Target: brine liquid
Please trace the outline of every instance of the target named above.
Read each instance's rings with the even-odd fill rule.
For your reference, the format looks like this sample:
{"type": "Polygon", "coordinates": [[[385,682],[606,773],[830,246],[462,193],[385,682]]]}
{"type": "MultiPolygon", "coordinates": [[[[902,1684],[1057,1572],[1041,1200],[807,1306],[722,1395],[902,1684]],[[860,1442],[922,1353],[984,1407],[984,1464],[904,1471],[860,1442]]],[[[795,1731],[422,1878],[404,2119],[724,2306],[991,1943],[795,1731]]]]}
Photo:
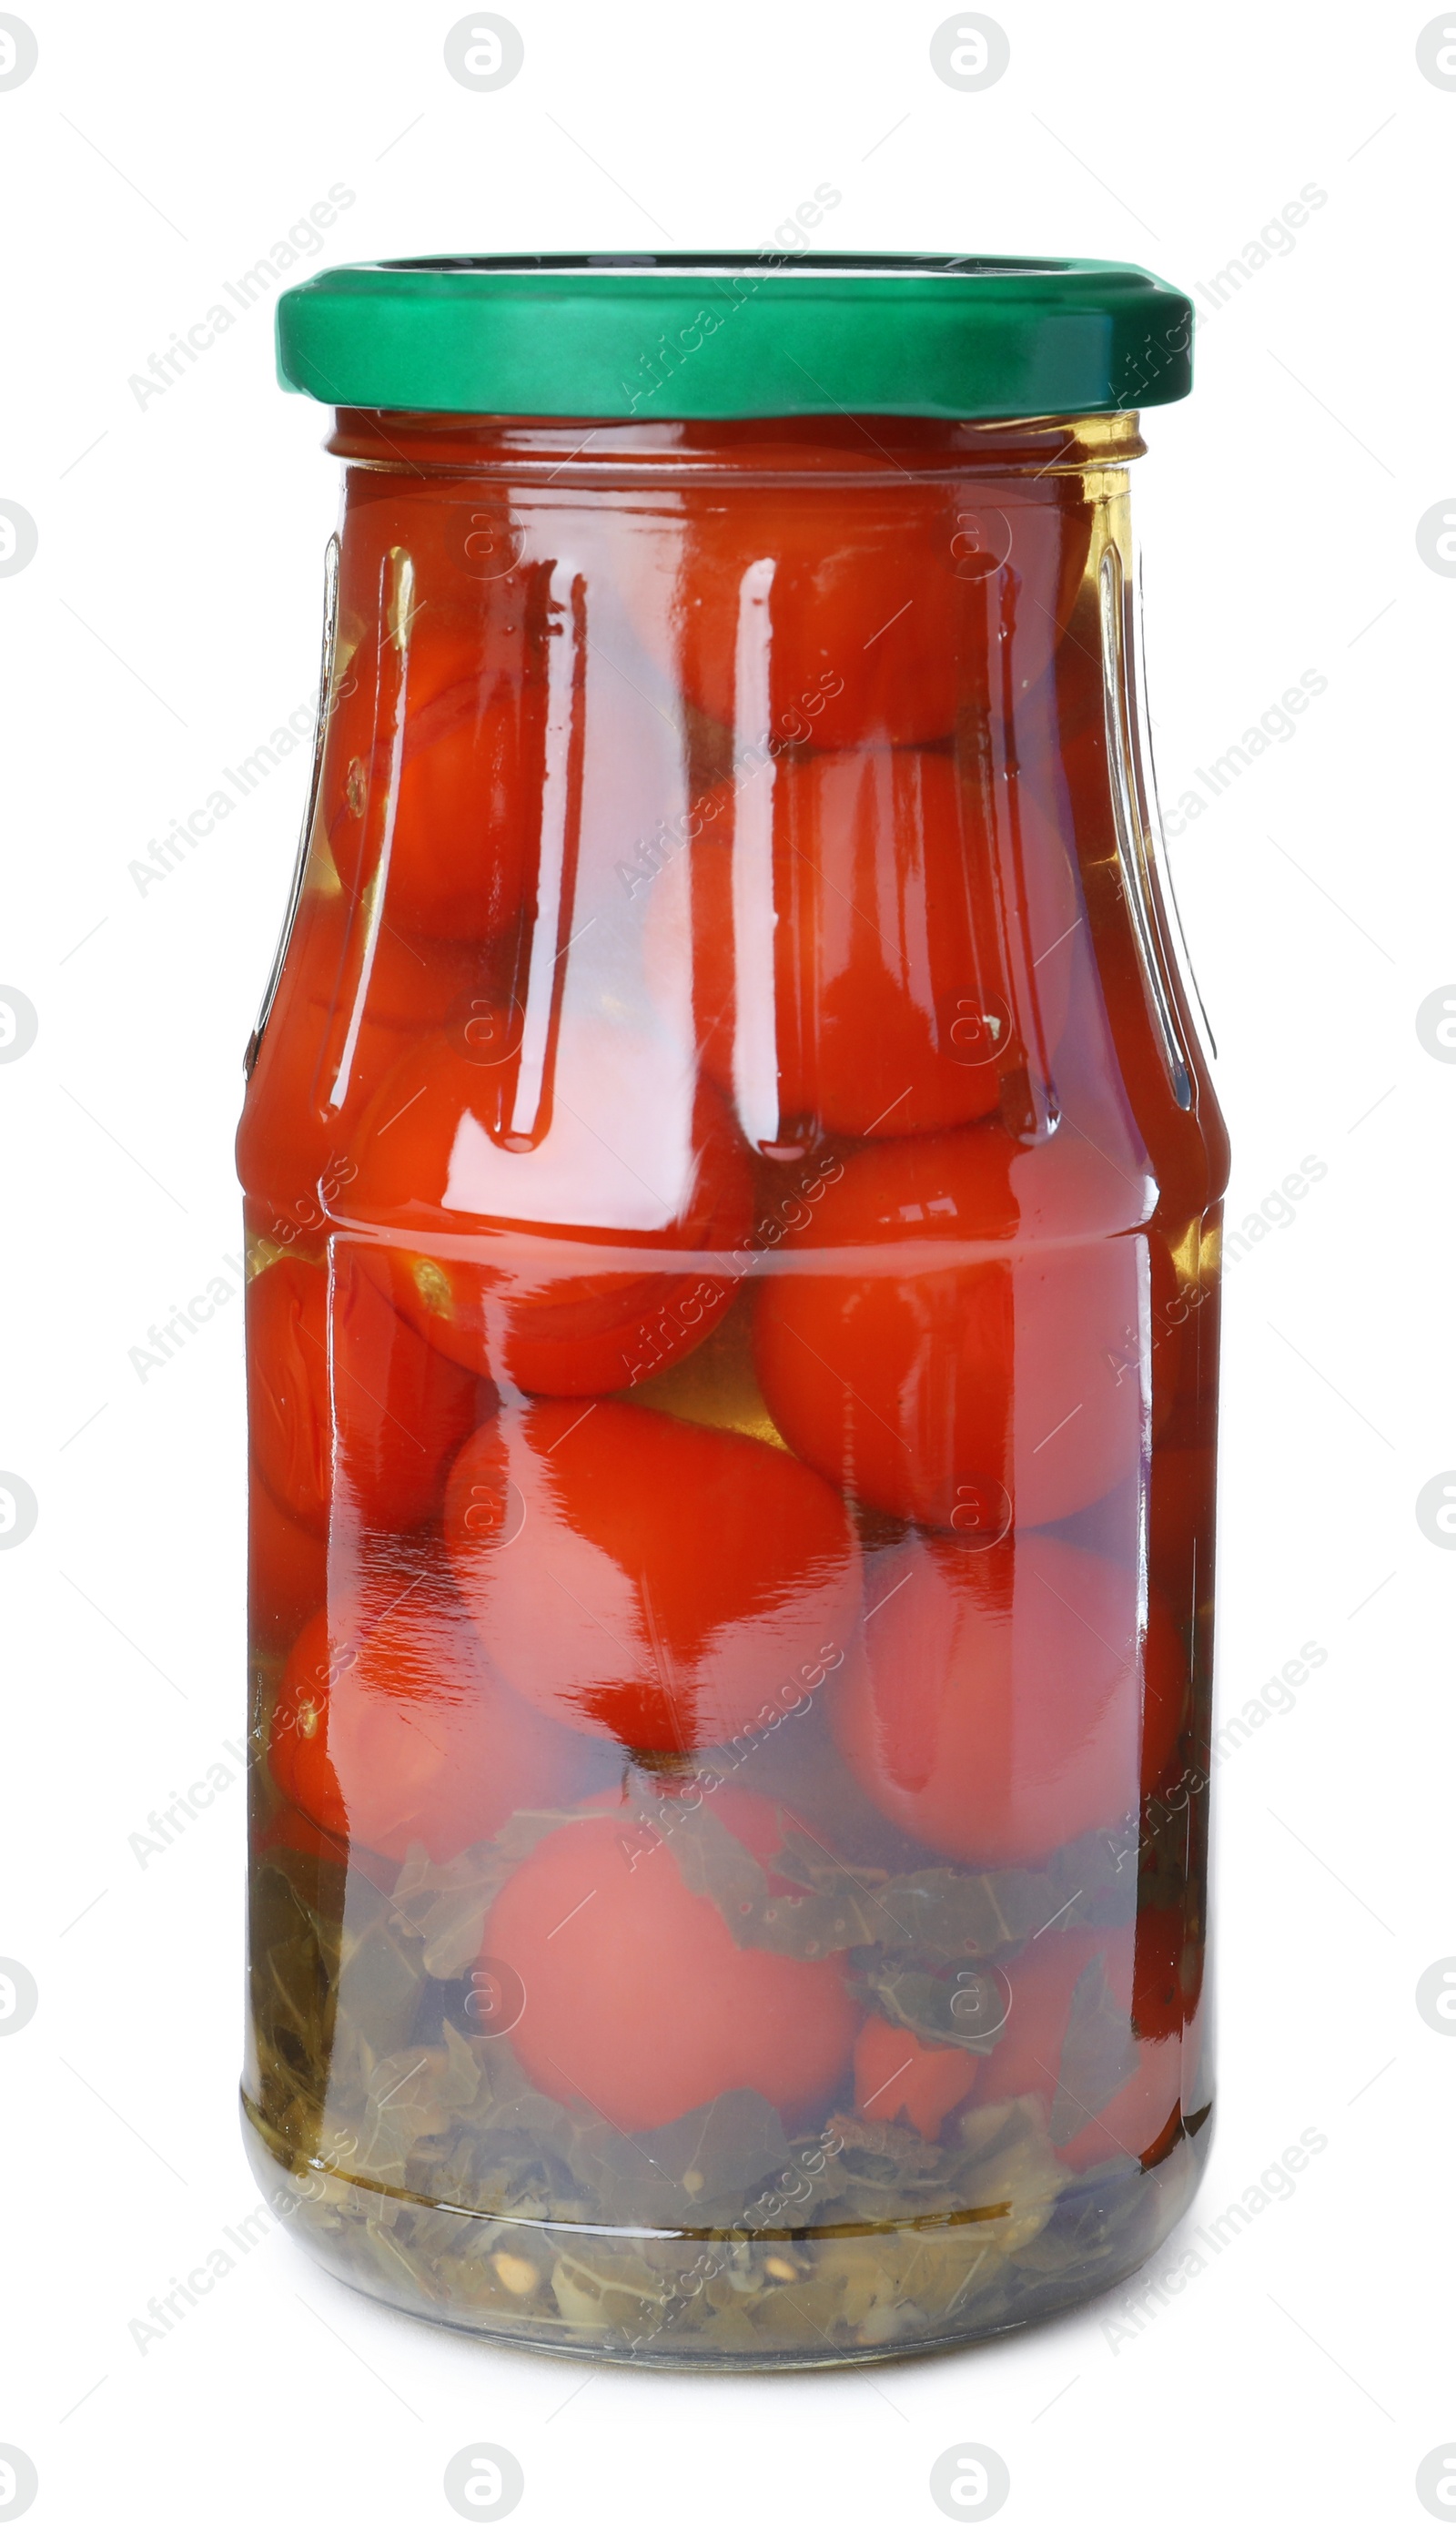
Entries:
{"type": "Polygon", "coordinates": [[[1221,1140],[1142,851],[1114,483],[1068,425],[1059,470],[947,429],[905,446],[907,489],[843,446],[764,457],[750,426],[652,484],[589,476],[549,435],[474,462],[441,439],[435,479],[351,473],[327,741],[300,894],[239,1140],[248,1206],[251,1489],[251,2021],[244,2098],[251,2154],[276,2200],[339,2275],[412,2312],[525,2343],[664,2364],[818,2365],[964,2341],[1057,2312],[1135,2268],[1188,2201],[1206,2144],[1205,1882],[1221,1140]],[[914,567],[909,618],[861,628],[897,600],[897,555],[914,567]],[[841,587],[821,577],[849,538],[858,558],[841,587]]]}

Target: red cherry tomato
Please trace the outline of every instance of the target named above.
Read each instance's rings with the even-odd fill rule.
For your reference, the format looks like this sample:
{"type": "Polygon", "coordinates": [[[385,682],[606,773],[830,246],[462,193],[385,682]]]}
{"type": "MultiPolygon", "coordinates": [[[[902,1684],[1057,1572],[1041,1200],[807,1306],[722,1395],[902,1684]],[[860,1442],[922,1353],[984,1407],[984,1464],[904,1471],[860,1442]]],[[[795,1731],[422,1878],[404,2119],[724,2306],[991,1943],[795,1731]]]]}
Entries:
{"type": "Polygon", "coordinates": [[[895,1137],[971,1122],[997,1107],[1006,1062],[1045,1066],[1064,1024],[1078,898],[1067,850],[1029,797],[999,783],[988,798],[951,756],[920,749],[821,752],[758,771],[708,797],[697,838],[662,869],[647,905],[648,966],[668,1010],[688,981],[704,1065],[736,1104],[750,1140],[770,1146],[816,1133],[895,1137]]]}
{"type": "Polygon", "coordinates": [[[393,642],[395,625],[408,621],[411,638],[423,621],[472,642],[475,656],[493,672],[511,668],[519,674],[537,666],[549,629],[551,565],[533,564],[526,552],[530,516],[512,515],[508,489],[480,484],[477,447],[463,462],[458,438],[452,451],[418,445],[424,466],[404,468],[398,419],[384,414],[376,432],[351,427],[347,456],[365,463],[348,466],[345,479],[346,524],[341,542],[339,690],[348,689],[357,654],[381,636],[393,642]]]}
{"type": "Polygon", "coordinates": [[[1171,2146],[1177,2133],[1181,2073],[1181,2040],[1175,2036],[1139,2044],[1137,2067],[1115,2096],[1056,2152],[1063,2163],[1079,2174],[1117,2156],[1133,2156],[1150,2165],[1171,2146]]]}
{"type": "Polygon", "coordinates": [[[665,575],[637,593],[639,632],[693,707],[752,745],[766,739],[830,749],[931,742],[949,736],[961,716],[986,715],[1011,615],[1016,617],[1023,655],[1049,656],[1082,577],[1091,514],[1046,484],[1041,498],[1003,511],[987,512],[973,483],[893,486],[881,476],[871,503],[860,485],[744,482],[707,498],[689,495],[680,547],[658,546],[654,560],[665,575]]]}
{"type": "Polygon", "coordinates": [[[1108,2104],[1087,2120],[1056,2153],[1064,2165],[1079,2173],[1119,2155],[1150,2159],[1175,2131],[1181,2081],[1181,2014],[1172,2020],[1161,1978],[1175,1913],[1142,1914],[1135,1942],[1132,1930],[1080,1929],[1044,1934],[1004,1969],[1011,1998],[1004,2032],[987,2061],[980,2098],[988,2104],[1037,2093],[1048,2107],[1055,2096],[1074,1991],[1085,1968],[1101,1954],[1107,1987],[1114,2002],[1126,2001],[1136,2035],[1136,2066],[1108,2104]]]}
{"type": "Polygon", "coordinates": [[[1048,2108],[1056,2093],[1063,2046],[1074,1993],[1086,1966],[1102,1955],[1106,1986],[1113,2000],[1131,2002],[1133,1941],[1131,1929],[1080,1928],[1068,1931],[1054,1930],[1039,1936],[1004,1967],[1002,1975],[1009,1997],[1005,2025],[986,2062],[979,2094],[981,2103],[991,2104],[1030,2094],[1039,2095],[1048,2108]]]}
{"type": "Polygon", "coordinates": [[[305,1619],[320,1607],[327,1590],[327,1548],[319,1533],[295,1522],[281,1507],[254,1461],[250,1473],[249,1505],[249,1633],[253,1643],[271,1652],[290,1647],[305,1619]]]}
{"type": "Polygon", "coordinates": [[[890,1820],[946,1856],[987,1868],[1039,1861],[1084,1832],[1137,1818],[1141,1792],[1167,1764],[1176,1727],[1187,1665],[1181,1641],[1155,1594],[1140,1649],[1136,1573],[1046,1534],[1020,1534],[982,1552],[941,1538],[877,1556],[866,1579],[867,1621],[831,1712],[838,1743],[861,1786],[890,1820]]]}
{"type": "Polygon", "coordinates": [[[247,1295],[249,1419],[254,1457],[268,1487],[287,1513],[319,1533],[328,1529],[331,1509],[382,1530],[408,1529],[423,1521],[437,1501],[448,1461],[494,1401],[493,1389],[423,1343],[348,1249],[335,1245],[332,1296],[328,1269],[291,1256],[276,1260],[249,1284],[247,1295]]]}
{"type": "Polygon", "coordinates": [[[543,681],[524,675],[521,663],[504,664],[476,627],[421,609],[410,619],[405,641],[365,642],[350,661],[331,715],[322,783],[322,814],[334,863],[351,901],[378,875],[387,918],[407,931],[484,944],[513,928],[525,903],[539,838],[546,697],[543,681]]]}
{"type": "MultiPolygon", "coordinates": [[[[688,1888],[669,1836],[614,1805],[548,1833],[511,1876],[486,1920],[483,1950],[492,1967],[507,1963],[524,1986],[525,2008],[511,2035],[512,2046],[535,2086],[561,2103],[583,2105],[627,2131],[656,2128],[737,2087],[757,2089],[793,2129],[822,2106],[847,2066],[858,2015],[833,1960],[806,1961],[738,1943],[716,1900],[688,1888]]],[[[766,1861],[779,1846],[773,1807],[740,1791],[707,1799],[736,1836],[766,1861]]]]}
{"type": "Polygon", "coordinates": [[[841,1664],[859,1613],[860,1556],[843,1504],[818,1477],[773,1446],[632,1405],[542,1401],[504,1411],[468,1444],[451,1474],[445,1503],[445,1539],[466,1603],[502,1672],[539,1708],[586,1732],[648,1752],[682,1752],[731,1740],[769,1707],[775,1719],[841,1664]]]}
{"type": "Polygon", "coordinates": [[[538,1095],[527,1081],[521,1033],[507,1061],[433,1038],[422,1039],[386,1084],[356,1132],[348,1205],[407,1238],[371,1260],[399,1308],[442,1352],[482,1372],[496,1370],[525,1390],[576,1394],[623,1388],[687,1354],[729,1307],[738,1271],[727,1255],[745,1238],[752,1215],[749,1161],[716,1091],[696,1080],[680,1049],[622,1024],[567,1017],[538,1095]],[[499,1243],[502,1227],[544,1235],[541,1244],[499,1243]],[[685,1268],[673,1264],[675,1252],[711,1253],[685,1268]],[[524,1100],[531,1110],[530,1132],[512,1125],[524,1100]],[[591,1264],[601,1249],[628,1266],[591,1264]],[[453,1236],[436,1251],[428,1243],[432,1230],[453,1236]]]}
{"type": "Polygon", "coordinates": [[[1023,1148],[1001,1127],[989,1123],[942,1136],[901,1139],[854,1154],[818,1203],[807,1230],[788,1234],[783,1253],[810,1251],[827,1271],[841,1246],[859,1252],[845,1273],[778,1274],[762,1281],[754,1347],[762,1391],[787,1442],[855,1497],[885,1511],[969,1533],[1000,1528],[1050,1523],[1096,1501],[1136,1467],[1141,1438],[1137,1334],[1141,1316],[1141,1253],[1168,1254],[1135,1233],[1108,1238],[1135,1214],[1141,1191],[1084,1142],[1069,1136],[1023,1148]],[[1000,1256],[966,1256],[971,1244],[997,1244],[1000,1256]]]}
{"type": "Polygon", "coordinates": [[[554,1728],[503,1685],[452,1592],[401,1572],[394,1607],[378,1619],[320,1613],[303,1628],[285,1669],[271,1730],[270,1766],[283,1795],[321,1830],[400,1862],[416,1842],[438,1863],[494,1834],[509,1815],[524,1806],[570,1803],[593,1775],[589,1746],[554,1728]]]}
{"type": "Polygon", "coordinates": [[[902,2120],[911,2124],[926,2141],[937,2138],[946,2116],[971,2096],[980,2072],[980,2059],[964,2050],[930,2047],[907,2029],[870,2014],[862,2026],[855,2048],[855,2109],[861,2116],[879,2122],[902,2120]]]}
{"type": "Polygon", "coordinates": [[[423,1029],[439,1027],[457,1004],[465,1014],[476,973],[470,950],[407,937],[386,921],[375,930],[338,895],[306,889],[290,932],[283,973],[250,1079],[237,1140],[237,1172],[272,1238],[291,1244],[321,1237],[334,1203],[351,1174],[347,1141],[362,1107],[423,1029]]]}

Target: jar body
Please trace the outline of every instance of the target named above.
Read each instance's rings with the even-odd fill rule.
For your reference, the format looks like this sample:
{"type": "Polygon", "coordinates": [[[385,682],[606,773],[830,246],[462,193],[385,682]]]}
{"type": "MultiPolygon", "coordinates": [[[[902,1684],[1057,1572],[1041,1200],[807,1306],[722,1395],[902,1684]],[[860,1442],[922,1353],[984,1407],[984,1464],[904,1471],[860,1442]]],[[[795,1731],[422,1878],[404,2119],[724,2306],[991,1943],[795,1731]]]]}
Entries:
{"type": "Polygon", "coordinates": [[[252,1937],[245,2126],[257,2168],[331,2269],[414,2313],[522,2343],[671,2365],[812,2366],[960,2343],[1057,2312],[1139,2264],[1188,2200],[1208,2140],[1204,1961],[1219,1209],[1227,1152],[1170,929],[1139,726],[1126,496],[1133,420],[554,425],[352,414],[314,792],[293,909],[253,1060],[239,1147],[250,1241],[252,1937]]]}

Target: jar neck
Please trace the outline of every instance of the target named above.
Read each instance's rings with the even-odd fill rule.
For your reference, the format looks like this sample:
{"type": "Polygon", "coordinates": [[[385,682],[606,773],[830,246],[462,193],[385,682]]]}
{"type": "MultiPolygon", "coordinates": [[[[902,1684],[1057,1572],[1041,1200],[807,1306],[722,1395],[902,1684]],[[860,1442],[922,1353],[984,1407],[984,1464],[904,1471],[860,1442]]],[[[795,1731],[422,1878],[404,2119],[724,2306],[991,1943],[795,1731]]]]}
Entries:
{"type": "Polygon", "coordinates": [[[1050,476],[1118,468],[1145,452],[1136,412],[972,421],[875,414],[820,415],[725,420],[578,419],[341,410],[326,447],[350,465],[412,476],[476,472],[589,483],[647,476],[666,482],[723,476],[737,480],[850,480],[970,475],[1050,476]]]}

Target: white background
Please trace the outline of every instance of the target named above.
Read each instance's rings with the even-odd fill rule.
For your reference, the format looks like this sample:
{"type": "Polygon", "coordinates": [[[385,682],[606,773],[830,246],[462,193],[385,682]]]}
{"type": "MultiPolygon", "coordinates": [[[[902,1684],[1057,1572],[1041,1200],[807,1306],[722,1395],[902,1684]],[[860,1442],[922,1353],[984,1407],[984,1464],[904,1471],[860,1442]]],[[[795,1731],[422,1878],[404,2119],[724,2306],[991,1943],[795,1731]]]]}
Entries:
{"type": "Polygon", "coordinates": [[[1450,1941],[1451,1557],[1417,1527],[1417,1490],[1456,1460],[1449,1296],[1452,1068],[1422,1048],[1416,1009],[1456,971],[1446,768],[1455,580],[1421,559],[1416,525],[1452,490],[1448,192],[1456,99],[1417,66],[1424,7],[1001,5],[1011,67],[982,94],[951,90],[929,65],[939,8],[738,0],[729,8],[511,4],[526,67],[498,94],[470,94],[443,66],[452,7],[107,7],[27,8],[39,67],[0,100],[5,382],[0,489],[38,523],[36,559],[0,585],[8,889],[1,973],[38,1011],[34,1047],[0,1071],[7,1209],[0,1463],[34,1489],[39,1522],[0,1562],[10,1647],[0,1951],[34,1975],[39,2010],[0,2042],[6,2332],[0,2434],[36,2463],[38,2529],[458,2526],[440,2478],[463,2444],[494,2440],[523,2463],[522,2529],[938,2528],[928,2469],[957,2441],[991,2444],[1010,2468],[1006,2530],[1424,2527],[1416,2468],[1456,2427],[1444,2350],[1453,2278],[1449,2112],[1456,2041],[1420,2019],[1415,1985],[1450,1941]],[[320,410],[273,384],[270,296],[144,406],[127,383],[337,183],[357,199],[299,265],[444,250],[757,245],[822,183],[843,194],[815,244],[1124,256],[1203,292],[1192,402],[1149,414],[1134,502],[1146,555],[1151,686],[1163,800],[1206,791],[1171,851],[1235,1146],[1234,1225],[1312,1155],[1327,1171],[1228,1278],[1220,1671],[1226,1716],[1313,1639],[1327,1660],[1218,1770],[1222,2094],[1210,2175],[1174,2254],[1309,2127],[1328,2140],[1297,2186],[1130,2329],[1123,2292],[1054,2327],[965,2356],[809,2379],[664,2378],[501,2354],[392,2316],[326,2279],[277,2231],[145,2351],[128,2327],[258,2202],[237,2136],[242,1888],[243,1446],[233,1134],[242,1053],[280,920],[308,773],[301,748],[175,870],[143,893],[128,867],[311,695],[335,479],[320,410]],[[1215,796],[1197,778],[1311,669],[1325,691],[1215,796]],[[155,1322],[221,1274],[235,1299],[145,1380],[130,1358],[155,1322]],[[219,1758],[234,1783],[161,1854],[139,1859],[131,1835],[219,1758]],[[1245,250],[1306,185],[1328,199],[1261,262],[1245,250]]]}

